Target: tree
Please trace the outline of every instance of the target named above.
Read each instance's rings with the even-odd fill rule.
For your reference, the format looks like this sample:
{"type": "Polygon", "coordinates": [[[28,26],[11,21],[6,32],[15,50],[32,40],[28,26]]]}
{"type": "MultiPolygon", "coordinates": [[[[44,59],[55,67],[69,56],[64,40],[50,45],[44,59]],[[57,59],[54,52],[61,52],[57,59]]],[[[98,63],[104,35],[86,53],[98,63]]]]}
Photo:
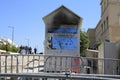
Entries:
{"type": "Polygon", "coordinates": [[[13,52],[18,52],[20,50],[19,47],[13,46],[15,45],[11,45],[8,47],[8,51],[13,52]]]}
{"type": "Polygon", "coordinates": [[[0,49],[2,50],[6,50],[6,45],[2,44],[0,44],[0,49]]]}
{"type": "Polygon", "coordinates": [[[80,31],[80,54],[81,56],[85,56],[85,52],[89,45],[89,40],[87,35],[86,32],[80,31]]]}
{"type": "Polygon", "coordinates": [[[102,41],[97,41],[96,44],[96,49],[98,49],[98,48],[102,43],[102,41]]]}
{"type": "Polygon", "coordinates": [[[18,52],[19,51],[19,47],[13,46],[15,45],[7,44],[0,44],[0,49],[3,50],[4,50],[12,52],[18,52]]]}

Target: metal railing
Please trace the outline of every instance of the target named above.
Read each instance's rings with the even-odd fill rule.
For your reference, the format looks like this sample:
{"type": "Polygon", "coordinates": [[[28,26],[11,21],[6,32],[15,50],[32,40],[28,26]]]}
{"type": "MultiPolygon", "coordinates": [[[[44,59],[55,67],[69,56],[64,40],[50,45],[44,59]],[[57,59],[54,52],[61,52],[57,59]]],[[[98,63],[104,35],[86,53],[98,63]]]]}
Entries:
{"type": "Polygon", "coordinates": [[[106,74],[119,75],[120,73],[120,59],[103,58],[99,58],[83,57],[79,57],[63,56],[58,56],[42,55],[0,55],[0,73],[32,73],[30,72],[34,73],[45,72],[64,73],[64,72],[71,73],[77,73],[94,74],[106,74]]]}
{"type": "Polygon", "coordinates": [[[42,55],[0,55],[0,73],[30,73],[31,72],[35,73],[40,71],[40,69],[43,69],[44,63],[44,56],[42,55]]]}
{"type": "MultiPolygon", "coordinates": [[[[41,76],[45,77],[46,76],[52,76],[52,78],[56,76],[53,74],[57,74],[61,75],[62,78],[63,74],[65,77],[71,77],[76,79],[76,77],[80,78],[85,77],[84,78],[88,76],[89,77],[93,78],[94,77],[99,78],[97,77],[101,77],[100,75],[106,75],[106,73],[108,77],[104,76],[102,76],[103,78],[107,78],[111,76],[113,77],[113,76],[117,75],[119,76],[116,76],[120,78],[120,59],[102,58],[83,57],[79,57],[63,56],[59,56],[41,55],[0,55],[0,76],[9,76],[10,78],[10,74],[15,76],[16,75],[17,77],[21,77],[21,75],[25,77],[29,75],[33,76],[31,77],[36,77],[38,76],[34,76],[39,73],[39,77],[41,76]],[[46,75],[41,75],[44,74],[46,75]],[[84,75],[86,74],[87,76],[84,75]],[[108,76],[109,74],[110,76],[108,76]],[[91,75],[88,75],[89,74],[91,75]]],[[[56,77],[59,78],[59,76],[56,77]]]]}
{"type": "Polygon", "coordinates": [[[120,80],[120,76],[116,75],[102,75],[98,74],[100,75],[92,74],[67,74],[53,73],[38,73],[40,74],[32,73],[27,73],[29,74],[23,73],[24,74],[16,73],[17,74],[11,73],[13,74],[0,74],[0,80],[2,77],[2,80],[67,80],[65,79],[70,80],[79,80],[77,79],[82,80],[120,80]]]}

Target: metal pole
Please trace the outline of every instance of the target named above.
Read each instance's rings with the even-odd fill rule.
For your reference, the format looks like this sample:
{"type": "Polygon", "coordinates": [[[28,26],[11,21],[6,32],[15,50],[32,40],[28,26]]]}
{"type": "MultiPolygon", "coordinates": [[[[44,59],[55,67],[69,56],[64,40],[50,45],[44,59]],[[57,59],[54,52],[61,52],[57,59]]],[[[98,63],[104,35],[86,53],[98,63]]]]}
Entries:
{"type": "Polygon", "coordinates": [[[27,40],[27,44],[29,48],[29,39],[25,39],[27,40]]]}
{"type": "Polygon", "coordinates": [[[7,26],[12,29],[12,44],[13,46],[14,36],[14,27],[12,26],[7,26]]]}

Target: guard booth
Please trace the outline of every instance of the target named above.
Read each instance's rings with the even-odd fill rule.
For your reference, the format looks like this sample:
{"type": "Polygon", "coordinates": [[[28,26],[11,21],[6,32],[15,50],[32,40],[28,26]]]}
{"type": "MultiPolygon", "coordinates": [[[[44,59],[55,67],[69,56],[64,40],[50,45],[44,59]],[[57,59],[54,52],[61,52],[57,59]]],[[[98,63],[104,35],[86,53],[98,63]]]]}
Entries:
{"type": "Polygon", "coordinates": [[[65,57],[71,57],[69,56],[75,57],[79,57],[80,55],[80,27],[82,22],[82,18],[77,15],[70,10],[64,6],[62,6],[60,7],[46,16],[44,17],[43,18],[45,25],[45,36],[44,47],[45,55],[55,56],[59,56],[57,58],[47,57],[45,59],[45,69],[48,71],[58,71],[63,70],[64,72],[65,68],[67,69],[65,70],[69,70],[71,69],[70,67],[72,61],[74,65],[76,60],[77,59],[71,60],[73,59],[66,59],[62,58],[62,61],[60,57],[64,56],[65,57]],[[63,66],[66,66],[65,60],[67,60],[67,68],[65,67],[63,66]],[[59,68],[61,64],[60,63],[62,62],[62,68],[59,68]],[[57,63],[51,63],[55,61],[57,63]]]}

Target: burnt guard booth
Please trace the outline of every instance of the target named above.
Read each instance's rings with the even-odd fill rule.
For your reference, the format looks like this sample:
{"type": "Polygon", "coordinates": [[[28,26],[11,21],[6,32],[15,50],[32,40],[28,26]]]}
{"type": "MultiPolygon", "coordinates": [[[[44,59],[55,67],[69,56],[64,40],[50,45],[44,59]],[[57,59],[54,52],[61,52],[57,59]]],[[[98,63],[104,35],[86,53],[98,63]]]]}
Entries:
{"type": "MultiPolygon", "coordinates": [[[[51,13],[44,17],[43,18],[45,25],[45,34],[44,49],[44,53],[45,55],[56,56],[69,56],[76,57],[80,56],[80,27],[82,22],[82,18],[77,15],[70,10],[64,6],[61,6],[61,7],[57,9],[51,13]]],[[[53,66],[46,63],[48,63],[52,60],[54,61],[55,59],[50,59],[53,57],[48,57],[50,58],[45,58],[45,69],[48,71],[58,71],[61,69],[57,68],[55,70],[54,64],[53,66]]],[[[66,62],[69,63],[70,64],[66,66],[69,66],[70,65],[71,61],[69,60],[66,62]]],[[[56,61],[59,66],[60,64],[59,65],[59,60],[57,57],[57,61],[56,61]]],[[[64,63],[64,59],[62,57],[62,59],[64,63]]],[[[63,66],[63,71],[64,71],[64,67],[63,66]]],[[[64,65],[62,66],[66,65],[63,63],[64,65]]]]}

